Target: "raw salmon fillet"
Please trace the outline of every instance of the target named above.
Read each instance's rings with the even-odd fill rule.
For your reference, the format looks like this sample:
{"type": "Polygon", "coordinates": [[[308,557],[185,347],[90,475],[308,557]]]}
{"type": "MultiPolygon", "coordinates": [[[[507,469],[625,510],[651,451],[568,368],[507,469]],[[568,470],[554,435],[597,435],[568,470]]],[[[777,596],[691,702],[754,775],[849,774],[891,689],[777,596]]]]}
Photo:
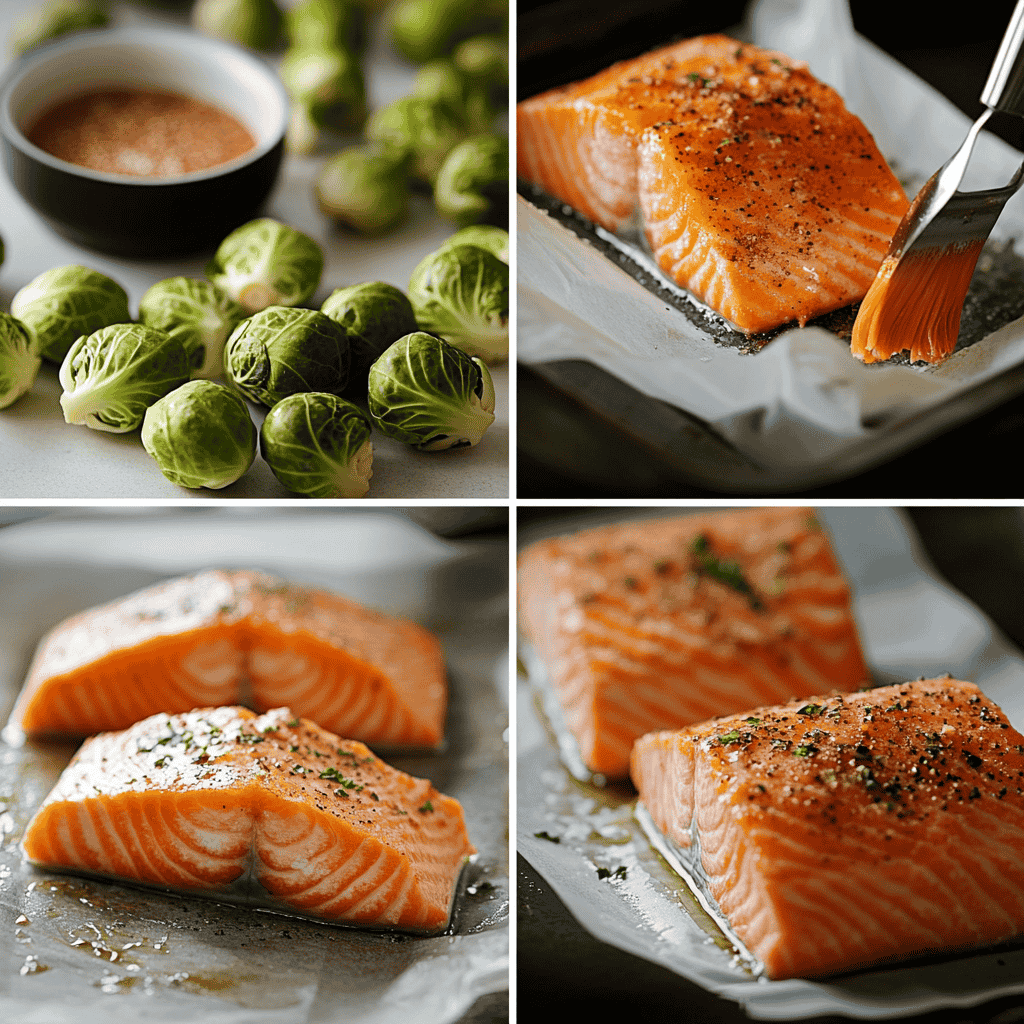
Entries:
{"type": "Polygon", "coordinates": [[[615,65],[589,79],[545,92],[517,105],[518,174],[611,231],[623,231],[637,216],[662,272],[743,331],[757,334],[795,320],[800,323],[863,298],[910,203],[866,128],[832,88],[814,78],[804,64],[719,34],[688,40],[615,65]]]}
{"type": "Polygon", "coordinates": [[[242,902],[339,923],[428,933],[447,928],[460,869],[475,850],[468,837],[460,804],[431,785],[388,766],[360,742],[340,738],[283,707],[259,716],[241,706],[200,709],[183,715],[154,715],[122,732],[97,735],[83,744],[27,827],[22,847],[27,861],[47,869],[86,874],[242,902]]]}
{"type": "Polygon", "coordinates": [[[1024,931],[1024,739],[974,684],[945,677],[758,709],[675,732],[651,733],[638,741],[632,755],[632,776],[642,802],[662,834],[682,850],[696,844],[709,889],[736,934],[772,978],[809,977],[839,973],[923,954],[946,954],[1012,939],[1024,931]]]}
{"type": "Polygon", "coordinates": [[[833,689],[855,689],[869,680],[850,605],[850,592],[826,536],[809,508],[766,508],[665,519],[638,520],[546,540],[524,550],[519,559],[518,580],[521,628],[543,664],[588,769],[614,779],[627,776],[632,742],[649,730],[679,727],[752,706],[833,689]]]}
{"type": "Polygon", "coordinates": [[[162,583],[65,620],[40,642],[10,721],[28,735],[83,735],[124,728],[156,712],[179,713],[201,707],[250,701],[258,711],[285,705],[336,732],[382,746],[437,746],[443,739],[446,696],[445,666],[438,640],[417,624],[376,613],[334,593],[289,584],[264,573],[215,570],[162,583]]]}

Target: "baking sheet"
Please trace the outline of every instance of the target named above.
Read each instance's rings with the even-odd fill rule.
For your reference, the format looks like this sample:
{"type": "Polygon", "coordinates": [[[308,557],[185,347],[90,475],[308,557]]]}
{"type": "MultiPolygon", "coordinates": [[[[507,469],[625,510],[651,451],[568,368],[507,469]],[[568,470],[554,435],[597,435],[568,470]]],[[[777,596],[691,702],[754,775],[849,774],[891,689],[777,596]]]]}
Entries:
{"type": "MultiPolygon", "coordinates": [[[[636,792],[626,783],[599,788],[577,777],[559,759],[557,740],[528,683],[522,676],[517,689],[518,756],[517,849],[551,886],[582,926],[600,940],[660,965],[724,998],[737,1001],[752,1018],[794,1020],[829,1013],[870,1020],[915,1014],[942,1007],[976,1005],[999,996],[1024,993],[1024,948],[1007,948],[852,974],[828,982],[756,980],[734,956],[732,948],[686,885],[650,845],[633,813],[636,792]]],[[[974,605],[936,577],[905,518],[897,511],[884,508],[825,508],[818,511],[853,587],[855,612],[869,666],[878,683],[946,673],[974,681],[1001,706],[1017,729],[1024,727],[1024,658],[974,605]]],[[[531,681],[544,687],[539,668],[521,646],[520,659],[529,667],[531,681]]],[[[517,540],[523,545],[540,537],[540,531],[523,530],[517,540]]],[[[646,515],[679,514],[653,508],[646,515]]],[[[622,512],[611,511],[606,520],[623,519],[622,512]]],[[[565,531],[563,520],[545,532],[565,531]]],[[[598,525],[602,518],[587,517],[586,525],[598,525]]]]}
{"type": "MultiPolygon", "coordinates": [[[[1024,288],[1020,284],[1020,257],[1010,242],[1024,231],[1024,199],[1019,195],[1008,203],[979,264],[962,327],[959,351],[938,367],[861,363],[850,356],[848,342],[820,326],[785,330],[756,353],[735,334],[724,341],[678,290],[663,281],[638,239],[617,239],[601,229],[593,230],[594,243],[578,236],[571,211],[547,212],[525,188],[518,198],[518,357],[529,364],[585,358],[647,396],[667,402],[704,421],[754,463],[783,477],[822,468],[867,446],[879,451],[887,433],[1006,371],[1024,358],[1024,288]]],[[[748,38],[808,61],[813,71],[833,83],[871,130],[911,195],[957,149],[971,123],[950,102],[853,30],[845,0],[763,0],[752,6],[748,38]]],[[[1006,185],[1024,157],[998,138],[982,132],[965,189],[1006,185]]],[[[936,420],[934,430],[951,424],[936,420]]]]}
{"type": "Polygon", "coordinates": [[[442,755],[388,756],[394,766],[430,781],[464,805],[470,837],[480,851],[469,869],[450,933],[428,939],[345,929],[290,917],[35,870],[21,863],[18,846],[23,828],[73,753],[73,745],[0,746],[0,1017],[22,1021],[209,1021],[227,1024],[342,1022],[346,1024],[439,1024],[461,1018],[480,996],[508,991],[507,682],[508,678],[507,539],[440,540],[399,513],[340,509],[277,510],[209,507],[143,511],[126,509],[14,510],[43,516],[0,528],[0,716],[6,720],[37,640],[63,616],[174,574],[212,566],[254,566],[312,586],[328,586],[382,610],[415,619],[435,631],[443,644],[451,688],[446,750],[442,755]]]}
{"type": "MultiPolygon", "coordinates": [[[[298,498],[279,484],[260,455],[241,480],[221,490],[189,490],[170,483],[141,445],[138,430],[121,436],[65,424],[59,402],[61,390],[55,365],[45,362],[31,391],[0,414],[0,446],[5,454],[0,476],[0,498],[145,498],[174,499],[298,498]]],[[[262,214],[293,226],[315,238],[325,251],[325,266],[320,286],[308,304],[317,309],[334,289],[365,281],[384,280],[406,291],[413,268],[456,229],[438,216],[429,197],[414,195],[409,220],[395,232],[376,239],[362,239],[333,228],[316,204],[312,186],[327,154],[308,157],[286,155],[279,180],[262,214]]],[[[476,447],[438,453],[422,453],[373,430],[374,462],[369,498],[487,498],[508,496],[509,418],[508,366],[492,368],[496,397],[496,420],[476,447]]],[[[110,276],[126,289],[133,315],[144,292],[158,280],[179,275],[203,279],[208,254],[171,261],[133,261],[99,254],[75,245],[54,234],[16,192],[5,173],[0,173],[0,234],[6,245],[6,258],[0,269],[0,309],[8,311],[15,292],[48,268],[80,263],[110,276]]],[[[384,105],[408,93],[416,69],[390,51],[378,12],[373,17],[371,39],[364,62],[370,108],[384,105]]],[[[115,26],[164,25],[187,27],[190,3],[111,3],[115,26]]],[[[4,0],[0,5],[0,74],[6,70],[8,33],[17,16],[38,6],[38,0],[4,0]]],[[[249,402],[254,422],[258,428],[268,410],[249,402]]],[[[359,141],[354,137],[338,138],[347,145],[359,141]]],[[[281,52],[266,57],[279,64],[281,52]]]]}

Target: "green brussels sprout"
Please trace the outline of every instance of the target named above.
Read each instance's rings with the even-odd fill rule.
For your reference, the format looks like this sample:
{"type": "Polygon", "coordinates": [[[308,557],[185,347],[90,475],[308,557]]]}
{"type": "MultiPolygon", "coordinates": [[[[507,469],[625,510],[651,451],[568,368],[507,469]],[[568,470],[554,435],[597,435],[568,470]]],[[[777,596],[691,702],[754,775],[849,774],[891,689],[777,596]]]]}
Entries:
{"type": "Polygon", "coordinates": [[[42,360],[33,347],[29,333],[18,320],[8,314],[0,313],[0,409],[7,408],[30,389],[35,380],[42,360]]]}
{"type": "Polygon", "coordinates": [[[221,489],[238,480],[252,465],[256,454],[257,432],[244,400],[228,386],[203,379],[188,381],[161,398],[146,410],[142,425],[141,438],[144,448],[157,462],[164,476],[173,483],[186,488],[221,489]]]}
{"type": "Polygon", "coordinates": [[[326,162],[315,182],[315,193],[321,211],[338,223],[363,235],[379,235],[390,231],[403,221],[408,214],[410,192],[405,157],[374,145],[344,148],[326,162]]]}
{"type": "Polygon", "coordinates": [[[448,58],[438,58],[423,65],[416,74],[413,84],[412,94],[435,103],[446,105],[457,118],[464,129],[471,134],[488,132],[495,118],[495,112],[485,89],[477,85],[448,58]]]}
{"type": "Polygon", "coordinates": [[[306,301],[313,295],[319,285],[324,263],[323,251],[315,240],[295,229],[269,218],[260,218],[247,223],[234,230],[222,241],[214,257],[205,268],[206,277],[239,303],[249,315],[271,306],[294,306],[306,301]]]}
{"type": "Polygon", "coordinates": [[[386,350],[373,365],[369,374],[369,412],[382,433],[424,451],[432,451],[476,445],[494,420],[495,395],[492,379],[485,364],[443,340],[421,331],[402,337],[386,350]]]}
{"type": "Polygon", "coordinates": [[[105,327],[88,336],[82,336],[72,345],[60,368],[59,377],[63,390],[60,400],[66,422],[108,432],[123,433],[134,429],[142,423],[146,409],[165,395],[189,380],[188,355],[181,341],[164,332],[143,324],[123,323],[105,327]]]}
{"type": "Polygon", "coordinates": [[[127,294],[121,286],[103,274],[78,265],[70,265],[51,269],[38,276],[16,293],[11,304],[11,314],[26,326],[40,357],[61,364],[75,339],[107,326],[131,321],[127,294]]]}
{"type": "Polygon", "coordinates": [[[412,272],[408,293],[420,328],[443,338],[472,356],[478,356],[490,363],[502,362],[508,356],[509,266],[490,252],[475,245],[458,244],[442,247],[424,258],[412,272]]]}
{"type": "Polygon", "coordinates": [[[367,494],[372,473],[373,449],[370,439],[371,425],[368,417],[358,407],[330,393],[296,393],[277,403],[266,416],[260,431],[260,452],[277,479],[288,490],[314,498],[359,498],[367,494]]]}
{"type": "Polygon", "coordinates": [[[13,27],[10,39],[10,47],[14,55],[19,56],[39,45],[67,34],[87,29],[105,27],[110,19],[106,3],[95,0],[48,0],[18,18],[13,27]]]}
{"type": "Polygon", "coordinates": [[[481,224],[474,224],[461,229],[452,234],[439,248],[448,248],[456,245],[467,244],[475,245],[492,253],[505,263],[509,264],[509,234],[507,230],[493,225],[481,224]]]}
{"type": "Polygon", "coordinates": [[[386,10],[386,29],[391,42],[399,52],[412,62],[421,64],[448,53],[459,39],[486,31],[499,30],[508,22],[508,3],[500,0],[488,3],[477,0],[398,0],[386,10]]]}
{"type": "Polygon", "coordinates": [[[246,315],[241,305],[216,286],[208,282],[182,277],[174,277],[157,282],[146,291],[139,303],[139,319],[143,324],[165,331],[182,342],[188,354],[191,377],[209,379],[219,376],[223,371],[223,350],[225,340],[246,315]]]}
{"type": "Polygon", "coordinates": [[[366,8],[356,0],[303,0],[284,13],[285,32],[292,47],[341,48],[357,53],[365,49],[367,30],[366,8]]]}
{"type": "Polygon", "coordinates": [[[373,112],[366,123],[365,138],[404,156],[409,162],[409,173],[414,180],[432,186],[438,172],[448,154],[467,137],[467,132],[456,116],[445,104],[415,96],[407,96],[373,112]]]}
{"type": "Polygon", "coordinates": [[[224,39],[255,50],[269,50],[276,44],[280,34],[282,18],[281,10],[275,0],[197,0],[192,9],[191,20],[193,27],[205,34],[224,39]]]}
{"type": "Polygon", "coordinates": [[[329,126],[343,131],[359,129],[366,118],[366,100],[364,79],[359,63],[344,49],[314,48],[293,48],[286,52],[280,67],[280,77],[292,101],[286,144],[290,151],[305,154],[314,152],[319,144],[321,129],[329,126]]]}
{"type": "Polygon", "coordinates": [[[345,394],[351,397],[364,397],[367,392],[367,379],[369,370],[374,361],[397,339],[418,329],[412,306],[407,296],[399,288],[384,282],[367,282],[333,291],[321,308],[322,312],[342,326],[348,336],[351,354],[351,365],[349,381],[345,394]]]}
{"type": "Polygon", "coordinates": [[[444,161],[436,178],[434,190],[435,206],[441,215],[463,226],[483,222],[508,225],[508,167],[509,153],[507,137],[491,134],[484,134],[469,139],[455,147],[444,161]]]}
{"type": "Polygon", "coordinates": [[[489,91],[494,102],[507,106],[508,98],[508,88],[509,42],[507,36],[496,34],[484,34],[471,37],[458,44],[451,55],[454,64],[475,83],[489,91]]]}
{"type": "Polygon", "coordinates": [[[341,394],[347,385],[350,365],[349,343],[345,332],[336,322],[317,310],[272,305],[240,323],[228,339],[225,348],[224,364],[226,375],[247,398],[270,407],[291,394],[314,391],[341,394]]]}

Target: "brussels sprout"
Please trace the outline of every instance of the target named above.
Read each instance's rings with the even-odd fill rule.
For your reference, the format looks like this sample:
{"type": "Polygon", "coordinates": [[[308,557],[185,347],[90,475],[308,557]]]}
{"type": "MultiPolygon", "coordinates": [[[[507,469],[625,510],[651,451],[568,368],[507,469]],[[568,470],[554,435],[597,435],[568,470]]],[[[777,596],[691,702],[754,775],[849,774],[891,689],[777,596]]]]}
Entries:
{"type": "Polygon", "coordinates": [[[348,383],[350,356],[348,340],[344,331],[337,323],[319,311],[272,305],[239,324],[226,342],[224,362],[226,375],[244,395],[257,402],[270,407],[291,394],[314,391],[341,394],[348,383]]]}
{"type": "Polygon", "coordinates": [[[366,124],[365,134],[367,139],[404,156],[409,162],[410,175],[415,180],[431,185],[449,152],[467,137],[467,132],[453,112],[445,104],[415,96],[407,96],[373,112],[366,124]]]}
{"type": "Polygon", "coordinates": [[[497,34],[486,34],[474,36],[463,41],[453,50],[452,59],[455,65],[475,83],[487,89],[495,101],[507,106],[508,94],[508,40],[506,36],[497,34]]]}
{"type": "Polygon", "coordinates": [[[304,0],[284,13],[285,29],[290,45],[297,47],[309,47],[344,48],[356,54],[364,49],[366,41],[366,11],[362,4],[353,0],[304,0]]]}
{"type": "Polygon", "coordinates": [[[458,39],[482,32],[501,29],[508,21],[508,4],[502,0],[483,2],[479,0],[398,0],[386,10],[386,28],[393,45],[407,58],[415,63],[422,63],[447,54],[458,39]]]}
{"type": "Polygon", "coordinates": [[[280,77],[292,100],[290,120],[286,141],[288,148],[296,153],[313,153],[318,146],[321,128],[332,127],[341,130],[355,130],[361,126],[366,116],[365,86],[362,71],[357,61],[344,49],[314,48],[292,48],[285,54],[280,67],[280,77]]]}
{"type": "Polygon", "coordinates": [[[369,374],[369,410],[377,426],[387,435],[425,451],[476,445],[494,420],[495,393],[492,380],[485,364],[446,342],[424,332],[415,332],[396,341],[373,365],[369,374]]]}
{"type": "Polygon", "coordinates": [[[275,0],[196,0],[192,10],[191,19],[193,27],[205,34],[224,39],[257,50],[270,50],[276,43],[280,33],[282,17],[281,11],[275,0]]]}
{"type": "Polygon", "coordinates": [[[139,303],[139,319],[143,324],[165,331],[182,342],[188,354],[192,378],[209,379],[219,376],[223,371],[223,349],[225,340],[246,315],[242,307],[214,284],[184,277],[174,277],[157,282],[146,291],[139,303]]]}
{"type": "Polygon", "coordinates": [[[339,324],[348,336],[351,354],[351,365],[349,383],[345,393],[354,397],[365,397],[367,389],[367,377],[371,364],[397,339],[418,329],[413,309],[406,295],[395,286],[382,282],[368,282],[333,291],[320,310],[339,324]]]}
{"type": "Polygon", "coordinates": [[[11,314],[24,324],[33,340],[36,350],[43,358],[56,363],[62,362],[73,342],[80,336],[114,324],[131,321],[126,292],[121,286],[103,274],[78,265],[71,265],[51,269],[38,276],[15,295],[11,304],[11,314]]]}
{"type": "Polygon", "coordinates": [[[456,245],[467,244],[475,245],[490,252],[505,263],[509,264],[509,234],[507,230],[496,226],[484,224],[476,224],[461,229],[450,236],[439,248],[449,248],[456,245]]]}
{"type": "Polygon", "coordinates": [[[234,230],[221,243],[213,259],[205,268],[206,277],[239,303],[249,315],[271,306],[295,306],[309,299],[318,288],[324,264],[323,252],[315,240],[295,229],[269,218],[260,218],[247,223],[234,230]]]}
{"type": "Polygon", "coordinates": [[[156,401],[189,380],[188,355],[181,341],[162,331],[140,324],[125,323],[105,327],[88,336],[82,336],[72,345],[60,368],[59,379],[64,391],[60,399],[66,422],[120,434],[134,429],[142,423],[146,409],[156,401]]]}
{"type": "Polygon", "coordinates": [[[404,156],[372,145],[368,147],[351,147],[341,150],[324,165],[315,183],[315,192],[321,211],[340,224],[364,235],[383,234],[397,226],[407,217],[410,191],[404,156]]]}
{"type": "Polygon", "coordinates": [[[192,380],[170,392],[146,409],[140,438],[146,451],[154,458],[167,479],[181,487],[220,489],[238,480],[251,467],[256,455],[257,432],[244,400],[227,386],[207,380],[192,380]]]}
{"type": "Polygon", "coordinates": [[[30,389],[36,377],[42,361],[34,349],[28,331],[14,317],[0,312],[0,409],[7,408],[30,389]]]}
{"type": "Polygon", "coordinates": [[[454,113],[464,129],[471,134],[487,132],[494,121],[495,113],[487,93],[483,88],[477,85],[448,58],[438,58],[422,66],[414,79],[412,94],[427,100],[445,105],[454,113]]]}
{"type": "Polygon", "coordinates": [[[445,160],[437,176],[434,189],[434,199],[437,210],[443,216],[463,226],[486,221],[500,225],[508,223],[508,140],[504,136],[485,134],[467,140],[454,148],[445,160]]]}
{"type": "Polygon", "coordinates": [[[47,0],[17,19],[13,27],[10,42],[11,51],[16,55],[20,55],[41,44],[70,33],[86,29],[104,27],[110,22],[107,4],[96,0],[47,0]]]}
{"type": "Polygon", "coordinates": [[[408,293],[420,328],[440,336],[472,356],[479,356],[489,363],[501,362],[508,356],[509,267],[490,252],[475,245],[460,244],[442,247],[422,260],[412,273],[408,293]]]}
{"type": "Polygon", "coordinates": [[[295,394],[277,403],[266,416],[260,431],[260,449],[263,457],[280,483],[291,491],[316,498],[355,498],[365,496],[369,488],[373,456],[370,420],[360,409],[332,394],[312,392],[295,394]]]}

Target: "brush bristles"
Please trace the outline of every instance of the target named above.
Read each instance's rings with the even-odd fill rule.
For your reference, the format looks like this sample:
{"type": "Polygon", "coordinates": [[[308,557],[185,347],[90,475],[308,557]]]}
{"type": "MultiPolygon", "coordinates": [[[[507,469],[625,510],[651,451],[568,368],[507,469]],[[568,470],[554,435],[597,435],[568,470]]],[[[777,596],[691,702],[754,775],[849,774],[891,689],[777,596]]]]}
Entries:
{"type": "Polygon", "coordinates": [[[911,361],[940,362],[951,354],[956,344],[963,305],[973,272],[984,243],[984,239],[942,247],[912,251],[899,258],[885,258],[862,303],[852,332],[851,349],[853,355],[867,363],[884,360],[901,351],[909,351],[911,361]]]}

